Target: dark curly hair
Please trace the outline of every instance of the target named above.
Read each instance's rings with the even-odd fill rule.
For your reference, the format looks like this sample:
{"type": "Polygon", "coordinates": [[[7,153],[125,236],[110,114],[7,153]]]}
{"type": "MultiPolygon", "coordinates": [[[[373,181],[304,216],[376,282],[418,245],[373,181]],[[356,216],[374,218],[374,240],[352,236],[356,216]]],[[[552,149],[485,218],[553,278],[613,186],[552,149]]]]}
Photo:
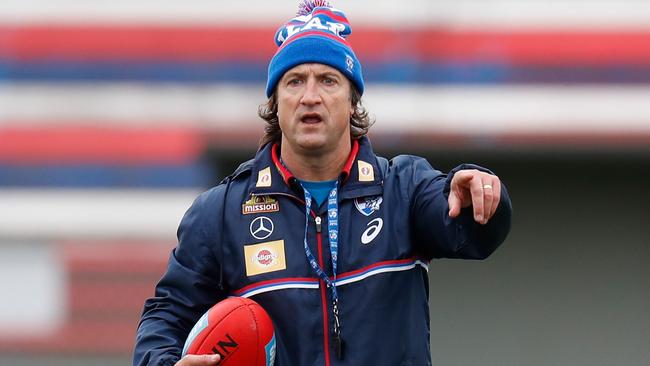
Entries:
{"type": "MultiPolygon", "coordinates": [[[[265,104],[259,105],[258,114],[266,123],[264,136],[260,139],[259,149],[270,142],[277,143],[281,141],[282,132],[280,128],[279,121],[277,113],[278,109],[277,96],[275,91],[265,104]]],[[[350,84],[351,96],[350,100],[354,110],[350,118],[351,134],[351,139],[357,139],[367,134],[374,121],[371,120],[369,113],[363,105],[361,99],[361,95],[354,85],[350,84]]]]}

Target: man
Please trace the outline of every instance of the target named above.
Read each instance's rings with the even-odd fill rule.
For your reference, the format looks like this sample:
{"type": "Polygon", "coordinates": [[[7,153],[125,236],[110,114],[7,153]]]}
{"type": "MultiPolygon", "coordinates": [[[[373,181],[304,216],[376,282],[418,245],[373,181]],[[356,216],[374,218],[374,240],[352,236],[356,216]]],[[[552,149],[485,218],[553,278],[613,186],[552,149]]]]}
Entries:
{"type": "Polygon", "coordinates": [[[365,135],[370,125],[359,98],[365,89],[359,62],[345,38],[351,31],[344,14],[321,1],[316,4],[303,4],[301,15],[291,20],[275,34],[279,49],[270,63],[267,87],[268,103],[259,113],[267,121],[266,134],[255,158],[241,166],[221,184],[199,196],[184,217],[178,230],[179,244],[170,257],[168,270],[156,288],[156,297],[147,300],[137,336],[134,365],[215,365],[220,356],[187,356],[179,361],[181,350],[191,327],[208,308],[228,296],[245,296],[257,301],[270,315],[276,327],[276,366],[338,365],[430,365],[427,266],[432,257],[485,259],[505,238],[510,228],[511,204],[499,178],[479,166],[461,165],[446,175],[432,168],[424,159],[402,155],[390,161],[375,156],[365,135]]]}

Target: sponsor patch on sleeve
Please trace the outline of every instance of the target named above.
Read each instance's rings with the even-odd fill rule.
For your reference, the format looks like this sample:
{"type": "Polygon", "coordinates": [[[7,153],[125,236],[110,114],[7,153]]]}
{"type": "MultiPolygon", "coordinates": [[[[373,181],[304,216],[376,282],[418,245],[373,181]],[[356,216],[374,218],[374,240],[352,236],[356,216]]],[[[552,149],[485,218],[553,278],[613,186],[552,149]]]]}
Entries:
{"type": "Polygon", "coordinates": [[[284,249],[284,239],[252,245],[248,245],[244,246],[244,251],[246,271],[247,276],[251,276],[259,274],[272,272],[286,269],[286,263],[284,249]]]}

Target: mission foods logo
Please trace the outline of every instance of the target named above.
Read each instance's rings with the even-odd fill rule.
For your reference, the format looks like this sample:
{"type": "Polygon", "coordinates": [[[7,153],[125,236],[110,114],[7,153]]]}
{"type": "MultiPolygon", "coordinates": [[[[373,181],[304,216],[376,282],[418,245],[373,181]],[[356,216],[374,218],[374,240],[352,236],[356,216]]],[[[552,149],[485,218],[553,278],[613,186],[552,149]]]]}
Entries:
{"type": "Polygon", "coordinates": [[[244,254],[247,262],[245,263],[247,276],[287,269],[286,268],[286,263],[283,240],[274,241],[252,245],[248,245],[244,246],[244,254]]]}
{"type": "Polygon", "coordinates": [[[268,196],[253,196],[250,200],[246,201],[242,206],[242,213],[245,215],[250,214],[275,212],[279,211],[279,203],[274,199],[268,196]]]}

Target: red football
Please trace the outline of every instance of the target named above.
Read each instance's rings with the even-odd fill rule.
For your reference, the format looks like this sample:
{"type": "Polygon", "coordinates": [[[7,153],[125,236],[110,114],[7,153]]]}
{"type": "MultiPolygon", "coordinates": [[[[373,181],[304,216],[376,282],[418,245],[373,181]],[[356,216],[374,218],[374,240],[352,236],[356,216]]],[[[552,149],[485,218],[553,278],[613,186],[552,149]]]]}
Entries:
{"type": "Polygon", "coordinates": [[[199,319],[190,332],[184,346],[182,356],[189,354],[218,354],[222,357],[219,365],[242,366],[272,366],[275,358],[275,342],[274,329],[271,319],[264,309],[254,301],[247,298],[235,297],[230,297],[218,303],[211,308],[199,319]]]}

